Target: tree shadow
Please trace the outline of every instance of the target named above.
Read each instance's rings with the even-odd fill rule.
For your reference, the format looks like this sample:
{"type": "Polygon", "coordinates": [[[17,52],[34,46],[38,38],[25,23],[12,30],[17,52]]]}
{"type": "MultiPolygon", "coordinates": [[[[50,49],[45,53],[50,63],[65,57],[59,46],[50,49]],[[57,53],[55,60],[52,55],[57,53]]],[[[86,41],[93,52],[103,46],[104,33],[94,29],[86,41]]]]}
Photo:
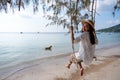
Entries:
{"type": "Polygon", "coordinates": [[[120,58],[120,55],[112,55],[112,57],[119,58],[120,58]]]}

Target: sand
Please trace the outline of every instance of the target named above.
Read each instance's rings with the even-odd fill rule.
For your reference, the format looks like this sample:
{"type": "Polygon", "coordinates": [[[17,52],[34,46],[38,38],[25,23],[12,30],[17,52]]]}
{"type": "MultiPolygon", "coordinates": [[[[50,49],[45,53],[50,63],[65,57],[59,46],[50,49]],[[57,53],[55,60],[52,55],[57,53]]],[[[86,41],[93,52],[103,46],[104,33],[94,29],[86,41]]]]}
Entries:
{"type": "Polygon", "coordinates": [[[61,55],[53,57],[51,57],[46,59],[38,60],[30,62],[24,63],[11,67],[5,69],[0,71],[0,80],[120,80],[120,45],[115,45],[117,46],[112,46],[108,48],[100,49],[96,50],[97,61],[94,60],[90,66],[85,66],[84,63],[82,63],[84,67],[84,75],[82,76],[80,76],[80,72],[76,65],[74,63],[71,67],[71,69],[67,69],[65,66],[69,59],[69,56],[70,54],[61,55]]]}

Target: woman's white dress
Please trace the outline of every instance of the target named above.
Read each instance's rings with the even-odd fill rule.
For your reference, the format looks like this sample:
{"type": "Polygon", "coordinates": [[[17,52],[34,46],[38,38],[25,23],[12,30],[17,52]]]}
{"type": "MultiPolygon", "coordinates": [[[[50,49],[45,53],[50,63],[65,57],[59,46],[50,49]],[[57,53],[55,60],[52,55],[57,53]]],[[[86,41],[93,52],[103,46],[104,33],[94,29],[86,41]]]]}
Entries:
{"type": "Polygon", "coordinates": [[[89,32],[83,32],[82,34],[75,39],[75,44],[76,42],[80,42],[79,45],[80,43],[79,50],[76,54],[75,52],[75,55],[76,59],[84,60],[82,61],[86,64],[84,65],[88,65],[92,62],[94,55],[95,49],[95,45],[92,45],[90,41],[89,34],[89,32]]]}

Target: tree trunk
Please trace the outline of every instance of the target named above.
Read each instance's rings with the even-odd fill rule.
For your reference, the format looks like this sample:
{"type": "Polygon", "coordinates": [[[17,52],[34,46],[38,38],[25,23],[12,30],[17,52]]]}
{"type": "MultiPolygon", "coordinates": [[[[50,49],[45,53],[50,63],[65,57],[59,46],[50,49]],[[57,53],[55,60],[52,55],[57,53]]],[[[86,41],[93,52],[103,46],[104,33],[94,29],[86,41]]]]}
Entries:
{"type": "Polygon", "coordinates": [[[92,11],[91,16],[91,18],[94,22],[93,18],[94,20],[94,0],[92,2],[92,9],[91,13],[92,11]]]}

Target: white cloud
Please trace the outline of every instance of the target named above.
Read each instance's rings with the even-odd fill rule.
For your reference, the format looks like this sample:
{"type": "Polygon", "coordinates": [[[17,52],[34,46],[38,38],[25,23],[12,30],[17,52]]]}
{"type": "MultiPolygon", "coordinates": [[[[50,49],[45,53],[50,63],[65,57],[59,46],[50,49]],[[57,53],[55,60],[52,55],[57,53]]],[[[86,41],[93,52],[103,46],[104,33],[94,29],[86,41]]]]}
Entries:
{"type": "Polygon", "coordinates": [[[60,32],[67,31],[67,29],[63,29],[63,27],[61,26],[57,27],[56,25],[52,26],[45,27],[45,26],[49,21],[42,17],[42,11],[41,13],[37,13],[35,16],[32,12],[30,14],[28,11],[28,13],[24,11],[18,12],[20,11],[16,11],[13,15],[13,13],[7,13],[9,14],[4,13],[0,13],[0,20],[1,24],[0,28],[0,32],[19,32],[23,31],[24,32],[30,32],[28,31],[33,32],[39,32],[37,31],[44,32],[58,32],[56,31],[60,32]]]}
{"type": "Polygon", "coordinates": [[[111,11],[109,12],[113,11],[115,3],[116,3],[116,0],[98,0],[97,5],[97,10],[98,12],[102,12],[111,11]]]}
{"type": "Polygon", "coordinates": [[[120,20],[116,19],[117,20],[110,20],[106,22],[108,25],[113,25],[120,24],[120,20]]]}

